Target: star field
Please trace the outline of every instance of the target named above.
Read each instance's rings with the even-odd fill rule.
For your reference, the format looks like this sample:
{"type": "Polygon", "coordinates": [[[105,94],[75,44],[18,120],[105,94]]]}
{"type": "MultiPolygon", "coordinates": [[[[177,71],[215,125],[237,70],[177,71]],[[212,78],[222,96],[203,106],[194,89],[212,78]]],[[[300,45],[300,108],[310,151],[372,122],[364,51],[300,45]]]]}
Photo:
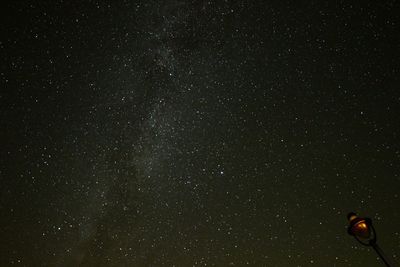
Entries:
{"type": "Polygon", "coordinates": [[[266,3],[251,1],[91,1],[71,2],[59,0],[15,2],[6,3],[1,17],[0,122],[0,266],[339,266],[383,266],[373,250],[362,246],[347,234],[347,213],[351,211],[372,218],[378,233],[378,242],[388,255],[400,262],[400,213],[399,78],[398,5],[395,1],[356,3],[322,1],[266,3]]]}

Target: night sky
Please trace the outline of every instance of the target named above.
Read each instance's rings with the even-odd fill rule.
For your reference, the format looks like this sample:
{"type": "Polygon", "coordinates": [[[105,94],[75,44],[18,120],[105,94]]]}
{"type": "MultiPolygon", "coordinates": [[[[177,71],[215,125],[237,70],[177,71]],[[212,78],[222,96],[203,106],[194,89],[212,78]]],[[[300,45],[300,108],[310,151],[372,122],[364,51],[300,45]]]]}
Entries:
{"type": "Polygon", "coordinates": [[[0,266],[359,266],[383,266],[372,249],[362,246],[347,234],[347,213],[353,211],[372,218],[378,232],[378,242],[388,255],[400,260],[400,70],[400,54],[398,4],[393,1],[365,1],[362,5],[345,1],[281,1],[274,3],[263,1],[181,1],[177,0],[111,1],[58,1],[11,1],[1,6],[0,134],[0,266]]]}

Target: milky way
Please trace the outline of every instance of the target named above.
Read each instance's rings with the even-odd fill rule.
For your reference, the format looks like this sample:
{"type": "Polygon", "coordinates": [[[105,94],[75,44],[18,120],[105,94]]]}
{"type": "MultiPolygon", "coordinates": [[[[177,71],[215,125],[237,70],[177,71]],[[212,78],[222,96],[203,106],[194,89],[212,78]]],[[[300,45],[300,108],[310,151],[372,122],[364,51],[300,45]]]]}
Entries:
{"type": "Polygon", "coordinates": [[[1,266],[353,266],[382,266],[373,251],[357,243],[346,231],[346,214],[351,211],[371,217],[379,233],[379,243],[391,257],[399,258],[400,235],[395,226],[400,225],[399,200],[399,126],[398,113],[400,101],[397,29],[399,24],[394,1],[361,5],[315,1],[305,3],[272,4],[238,1],[174,1],[111,2],[99,1],[68,3],[61,1],[42,1],[38,3],[12,3],[5,5],[6,15],[2,16],[1,63],[0,190],[1,266]]]}

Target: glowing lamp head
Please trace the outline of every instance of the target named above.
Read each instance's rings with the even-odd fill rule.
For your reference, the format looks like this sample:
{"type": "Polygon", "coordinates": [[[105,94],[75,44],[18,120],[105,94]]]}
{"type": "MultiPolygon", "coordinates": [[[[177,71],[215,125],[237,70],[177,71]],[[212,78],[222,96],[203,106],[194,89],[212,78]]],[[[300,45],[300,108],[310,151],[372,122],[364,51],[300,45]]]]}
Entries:
{"type": "Polygon", "coordinates": [[[371,231],[368,225],[364,219],[362,220],[357,222],[352,226],[351,230],[353,234],[359,237],[367,239],[370,237],[371,233],[371,231]]]}
{"type": "Polygon", "coordinates": [[[349,225],[348,229],[348,233],[353,236],[361,243],[364,245],[369,245],[375,242],[376,242],[376,236],[374,228],[373,228],[371,220],[368,218],[362,218],[358,217],[355,213],[349,213],[348,215],[349,225]]]}

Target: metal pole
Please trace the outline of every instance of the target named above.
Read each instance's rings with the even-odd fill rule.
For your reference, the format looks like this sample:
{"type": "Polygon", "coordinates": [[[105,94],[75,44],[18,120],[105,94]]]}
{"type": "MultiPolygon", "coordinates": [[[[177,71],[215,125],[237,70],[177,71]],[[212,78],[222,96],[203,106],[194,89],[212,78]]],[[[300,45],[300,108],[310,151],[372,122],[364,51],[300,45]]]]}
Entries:
{"type": "Polygon", "coordinates": [[[393,263],[389,264],[389,260],[385,255],[382,250],[378,245],[377,243],[373,242],[371,245],[381,259],[385,264],[388,267],[394,267],[398,266],[393,263]]]}

